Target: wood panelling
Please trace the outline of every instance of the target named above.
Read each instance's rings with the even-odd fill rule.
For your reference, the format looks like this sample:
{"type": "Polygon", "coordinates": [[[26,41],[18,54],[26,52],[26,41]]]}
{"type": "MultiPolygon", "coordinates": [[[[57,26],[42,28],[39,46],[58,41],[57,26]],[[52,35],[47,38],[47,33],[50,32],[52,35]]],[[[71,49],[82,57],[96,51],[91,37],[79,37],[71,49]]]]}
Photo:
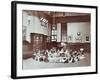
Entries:
{"type": "MultiPolygon", "coordinates": [[[[72,50],[73,51],[77,51],[81,49],[79,48],[83,48],[85,53],[91,53],[91,44],[89,43],[65,43],[67,44],[66,48],[72,50]]],[[[57,43],[57,48],[59,49],[63,48],[61,46],[61,43],[57,43]]]]}
{"type": "Polygon", "coordinates": [[[31,33],[31,44],[33,47],[33,51],[37,50],[35,49],[43,50],[41,49],[46,49],[46,45],[47,39],[46,38],[48,37],[42,34],[31,33]]]}
{"type": "Polygon", "coordinates": [[[91,48],[90,43],[69,43],[69,48],[73,50],[73,51],[77,51],[81,48],[84,48],[84,52],[86,52],[90,53],[91,51],[91,50],[90,46],[91,48]]]}
{"type": "Polygon", "coordinates": [[[62,42],[66,42],[67,40],[67,24],[65,23],[61,23],[61,40],[62,42]]]}
{"type": "Polygon", "coordinates": [[[56,23],[61,23],[74,22],[90,22],[90,15],[84,15],[86,16],[82,15],[80,16],[73,16],[61,17],[56,17],[55,20],[56,23]]]}

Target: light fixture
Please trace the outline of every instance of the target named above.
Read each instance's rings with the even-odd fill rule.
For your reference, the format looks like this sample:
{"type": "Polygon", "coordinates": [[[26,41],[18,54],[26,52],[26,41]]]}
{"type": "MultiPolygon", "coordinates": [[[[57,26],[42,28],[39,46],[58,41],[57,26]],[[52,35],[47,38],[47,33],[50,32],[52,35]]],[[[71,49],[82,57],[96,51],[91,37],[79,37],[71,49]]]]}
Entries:
{"type": "Polygon", "coordinates": [[[79,32],[77,32],[77,35],[80,36],[82,34],[79,32]]]}
{"type": "Polygon", "coordinates": [[[48,23],[48,20],[46,20],[46,23],[48,23]]]}
{"type": "Polygon", "coordinates": [[[43,19],[44,22],[46,22],[46,19],[43,19]]]}
{"type": "Polygon", "coordinates": [[[40,19],[42,22],[43,18],[43,17],[41,17],[40,19]]]}
{"type": "Polygon", "coordinates": [[[28,21],[28,26],[30,26],[31,20],[31,16],[29,15],[27,19],[28,21]]]}
{"type": "Polygon", "coordinates": [[[42,26],[47,27],[48,23],[48,20],[46,18],[42,17],[40,17],[40,21],[42,26]]]}

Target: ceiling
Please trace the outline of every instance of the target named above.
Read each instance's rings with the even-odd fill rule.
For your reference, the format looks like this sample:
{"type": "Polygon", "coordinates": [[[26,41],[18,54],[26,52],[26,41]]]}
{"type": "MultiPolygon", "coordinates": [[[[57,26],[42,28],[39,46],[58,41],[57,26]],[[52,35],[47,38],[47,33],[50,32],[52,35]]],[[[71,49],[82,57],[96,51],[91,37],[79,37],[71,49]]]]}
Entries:
{"type": "Polygon", "coordinates": [[[89,15],[89,13],[82,13],[70,12],[57,12],[45,11],[37,11],[27,10],[23,10],[25,11],[29,14],[39,14],[37,13],[47,15],[50,17],[59,17],[72,16],[80,16],[83,15],[81,16],[85,15],[89,15]]]}
{"type": "Polygon", "coordinates": [[[61,17],[65,16],[63,17],[68,16],[78,16],[85,15],[89,15],[89,13],[82,13],[70,12],[47,12],[45,11],[44,13],[53,17],[61,17]]]}
{"type": "Polygon", "coordinates": [[[60,23],[73,22],[90,22],[91,17],[89,16],[92,16],[88,13],[83,13],[69,12],[58,12],[44,11],[40,11],[26,10],[22,10],[24,11],[29,15],[30,15],[34,16],[32,15],[37,16],[41,19],[42,17],[48,20],[49,23],[53,23],[55,20],[55,23],[60,23]]]}

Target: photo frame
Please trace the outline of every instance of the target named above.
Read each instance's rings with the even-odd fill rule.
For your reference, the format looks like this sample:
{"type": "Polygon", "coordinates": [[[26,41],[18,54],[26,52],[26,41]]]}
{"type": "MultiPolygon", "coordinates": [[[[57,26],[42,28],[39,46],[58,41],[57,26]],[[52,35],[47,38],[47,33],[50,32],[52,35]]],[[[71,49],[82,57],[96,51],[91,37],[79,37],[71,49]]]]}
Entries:
{"type": "Polygon", "coordinates": [[[98,13],[97,15],[98,10],[97,6],[79,5],[66,4],[48,3],[32,2],[16,1],[12,1],[11,4],[11,37],[12,35],[11,42],[11,78],[15,79],[26,78],[31,78],[46,77],[61,76],[74,75],[93,74],[97,74],[98,71],[97,66],[97,54],[97,31],[98,13]],[[64,49],[67,48],[70,58],[68,57],[64,57],[65,54],[58,55],[54,58],[52,62],[49,61],[53,58],[52,57],[48,57],[48,55],[50,51],[48,50],[54,51],[59,54],[62,53],[61,49],[64,49]],[[48,21],[46,25],[46,27],[41,26],[40,17],[45,17],[48,21]],[[57,27],[57,30],[58,31],[55,31],[57,35],[52,35],[51,32],[52,32],[51,28],[55,23],[57,27]],[[75,38],[76,39],[80,40],[80,37],[76,38],[78,30],[80,30],[81,34],[81,42],[75,42],[75,38]],[[38,53],[44,53],[39,56],[43,55],[42,56],[42,58],[41,58],[35,54],[38,49],[38,53]],[[67,37],[71,35],[72,36],[71,41],[67,41],[67,37]],[[87,55],[87,53],[89,57],[78,57],[81,55],[87,55]],[[89,40],[86,44],[86,35],[88,35],[89,40]],[[68,32],[66,27],[61,28],[66,25],[67,22],[67,26],[71,26],[68,28],[68,32]],[[51,40],[52,36],[56,38],[56,40],[51,40]],[[82,33],[85,31],[82,32],[83,29],[87,31],[86,33],[82,33]],[[49,36],[49,41],[45,42],[48,38],[49,36]],[[73,32],[75,32],[75,34],[70,34],[73,32]],[[75,29],[71,29],[73,28],[74,25],[75,29]],[[63,24],[58,24],[61,22],[63,24]],[[87,29],[88,25],[90,27],[87,29]],[[85,58],[86,62],[85,60],[81,58],[85,58]],[[61,27],[59,28],[58,28],[60,25],[61,27]],[[47,56],[46,58],[46,54],[47,52],[47,56]],[[72,30],[73,30],[75,31],[71,31],[72,30]],[[65,33],[67,32],[68,34],[65,33]],[[38,57],[40,58],[35,58],[38,57]],[[72,66],[74,65],[75,67],[72,66]]]}

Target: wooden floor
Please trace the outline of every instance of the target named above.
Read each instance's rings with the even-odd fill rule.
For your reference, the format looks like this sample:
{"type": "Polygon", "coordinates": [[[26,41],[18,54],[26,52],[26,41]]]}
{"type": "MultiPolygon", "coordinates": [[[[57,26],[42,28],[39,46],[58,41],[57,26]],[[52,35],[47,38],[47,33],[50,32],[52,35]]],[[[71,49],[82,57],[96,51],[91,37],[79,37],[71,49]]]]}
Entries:
{"type": "Polygon", "coordinates": [[[74,63],[53,63],[47,62],[49,63],[44,62],[40,62],[36,61],[31,58],[23,60],[23,69],[39,69],[52,68],[56,68],[69,67],[76,67],[89,66],[91,65],[91,63],[90,59],[91,61],[90,56],[91,56],[90,53],[85,53],[85,58],[81,60],[74,63]]]}

